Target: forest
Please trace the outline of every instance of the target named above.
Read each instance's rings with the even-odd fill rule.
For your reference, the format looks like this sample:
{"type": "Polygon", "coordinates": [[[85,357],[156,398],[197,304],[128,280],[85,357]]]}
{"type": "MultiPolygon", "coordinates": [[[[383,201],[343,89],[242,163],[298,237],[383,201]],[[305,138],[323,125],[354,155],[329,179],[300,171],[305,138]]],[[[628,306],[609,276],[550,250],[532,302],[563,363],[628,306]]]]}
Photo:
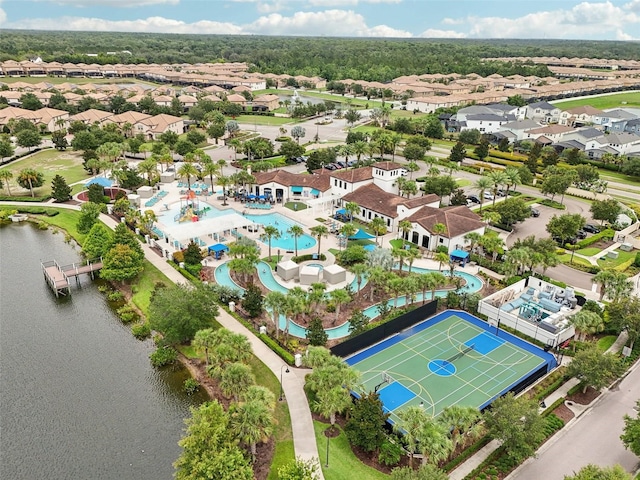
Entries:
{"type": "Polygon", "coordinates": [[[59,32],[0,30],[0,62],[11,59],[19,61],[39,57],[46,61],[107,64],[114,63],[173,63],[246,62],[256,72],[295,75],[319,76],[329,80],[350,79],[386,82],[403,75],[431,73],[475,73],[485,76],[496,73],[506,76],[514,74],[545,76],[551,74],[545,66],[530,63],[483,61],[487,58],[529,56],[581,57],[640,60],[640,52],[637,43],[609,41],[514,40],[407,39],[344,38],[158,34],[154,33],[59,32]],[[86,57],[90,52],[98,57],[86,57]],[[119,52],[110,56],[106,52],[119,52]]]}

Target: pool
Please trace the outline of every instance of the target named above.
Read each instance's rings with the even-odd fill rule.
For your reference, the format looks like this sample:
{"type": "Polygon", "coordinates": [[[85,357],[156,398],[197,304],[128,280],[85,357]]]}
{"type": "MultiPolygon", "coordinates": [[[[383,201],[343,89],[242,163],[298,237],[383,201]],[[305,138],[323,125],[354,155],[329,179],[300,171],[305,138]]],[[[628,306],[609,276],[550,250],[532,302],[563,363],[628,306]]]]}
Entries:
{"type": "Polygon", "coordinates": [[[313,267],[318,268],[322,271],[323,269],[323,265],[321,264],[311,263],[309,264],[305,264],[305,266],[313,267]]]}
{"type": "MultiPolygon", "coordinates": [[[[301,226],[300,224],[290,219],[279,213],[257,214],[245,213],[244,216],[249,219],[264,226],[270,225],[276,227],[280,233],[280,237],[272,239],[271,244],[272,248],[277,248],[291,251],[295,251],[295,240],[293,236],[287,232],[292,226],[296,225],[301,226]]],[[[316,244],[316,239],[306,233],[298,237],[297,242],[298,250],[302,250],[314,247],[316,244]]]]}
{"type": "MultiPolygon", "coordinates": [[[[269,225],[276,227],[280,233],[280,238],[273,238],[271,242],[271,247],[288,251],[295,251],[295,240],[287,231],[294,225],[303,226],[279,213],[257,214],[252,214],[245,211],[244,216],[248,219],[256,223],[264,226],[269,225]]],[[[243,214],[232,208],[220,209],[201,200],[198,204],[200,210],[204,211],[200,217],[200,222],[210,221],[221,217],[235,213],[241,215],[243,214]]],[[[169,205],[169,209],[160,212],[159,221],[166,225],[177,225],[181,224],[180,220],[183,215],[180,202],[169,205]]],[[[317,243],[315,238],[307,234],[304,234],[298,237],[297,242],[298,249],[302,250],[314,247],[317,243]]]]}

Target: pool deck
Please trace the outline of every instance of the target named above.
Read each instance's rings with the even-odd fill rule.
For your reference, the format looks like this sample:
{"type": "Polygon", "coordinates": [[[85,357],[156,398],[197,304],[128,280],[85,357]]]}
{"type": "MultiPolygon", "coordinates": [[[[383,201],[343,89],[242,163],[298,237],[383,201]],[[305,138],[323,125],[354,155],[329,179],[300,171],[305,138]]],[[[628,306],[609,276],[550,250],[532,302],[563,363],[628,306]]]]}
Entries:
{"type": "MultiPolygon", "coordinates": [[[[253,214],[279,213],[302,225],[308,235],[310,228],[324,223],[319,222],[315,218],[324,218],[328,221],[332,212],[315,212],[311,209],[294,211],[281,204],[276,204],[269,210],[251,210],[246,212],[253,214]]],[[[179,202],[184,195],[179,194],[185,187],[178,187],[178,180],[171,183],[160,184],[160,189],[168,193],[151,208],[141,207],[142,211],[153,210],[159,218],[158,225],[162,231],[162,224],[161,217],[166,210],[165,205],[170,206],[179,202]]],[[[325,266],[335,264],[335,257],[327,250],[332,249],[340,249],[337,235],[329,234],[321,239],[320,251],[326,255],[326,261],[312,260],[307,263],[317,263],[325,266]]],[[[220,209],[227,208],[232,208],[239,212],[245,211],[244,203],[227,197],[227,205],[223,207],[222,200],[217,200],[218,194],[208,196],[197,196],[199,200],[220,209]]],[[[241,234],[257,241],[261,251],[261,259],[269,255],[268,246],[259,240],[261,230],[253,233],[242,229],[241,234]]],[[[416,260],[413,265],[422,268],[438,270],[439,263],[428,258],[424,257],[416,260]]],[[[398,238],[398,234],[393,231],[377,239],[383,248],[391,248],[390,241],[398,238]]],[[[293,252],[272,247],[271,255],[277,255],[279,251],[285,261],[295,256],[293,252]]],[[[468,265],[463,268],[457,266],[456,271],[461,271],[477,276],[479,269],[476,265],[468,265]]],[[[284,281],[276,276],[276,282],[289,289],[300,285],[298,281],[284,281]]],[[[298,255],[317,253],[317,245],[310,248],[302,248],[299,244],[298,255]]],[[[216,260],[212,257],[207,257],[204,262],[211,266],[215,266],[222,262],[227,261],[229,257],[224,257],[220,260],[216,260]]],[[[343,282],[330,289],[341,288],[353,282],[353,275],[347,272],[347,282],[343,282]]],[[[168,244],[158,242],[171,253],[176,250],[173,246],[173,241],[168,244]]],[[[203,241],[210,245],[219,242],[215,238],[201,237],[203,241]]],[[[227,243],[233,241],[235,237],[226,238],[227,243]]],[[[141,199],[142,206],[149,199],[141,199]]],[[[218,185],[215,190],[222,190],[218,185]]]]}

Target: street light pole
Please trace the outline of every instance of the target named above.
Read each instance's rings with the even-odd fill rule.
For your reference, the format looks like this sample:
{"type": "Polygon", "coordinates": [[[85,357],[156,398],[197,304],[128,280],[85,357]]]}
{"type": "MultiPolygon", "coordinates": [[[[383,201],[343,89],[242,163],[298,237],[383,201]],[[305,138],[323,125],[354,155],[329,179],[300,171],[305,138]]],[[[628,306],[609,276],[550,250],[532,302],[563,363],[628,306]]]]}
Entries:
{"type": "Polygon", "coordinates": [[[327,435],[326,454],[326,463],[325,467],[328,468],[329,466],[329,438],[327,435]]]}
{"type": "Polygon", "coordinates": [[[283,380],[283,369],[286,368],[285,373],[289,373],[289,370],[288,365],[283,365],[281,366],[280,385],[280,390],[279,401],[283,401],[283,384],[282,386],[283,380]]]}

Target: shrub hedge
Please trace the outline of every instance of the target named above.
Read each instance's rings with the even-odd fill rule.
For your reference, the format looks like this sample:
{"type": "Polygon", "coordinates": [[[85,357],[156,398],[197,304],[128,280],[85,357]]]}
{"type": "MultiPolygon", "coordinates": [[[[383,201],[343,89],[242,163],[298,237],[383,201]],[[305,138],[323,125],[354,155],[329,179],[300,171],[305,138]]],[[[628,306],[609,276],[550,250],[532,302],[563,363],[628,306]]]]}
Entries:
{"type": "Polygon", "coordinates": [[[614,230],[608,228],[602,231],[584,239],[577,242],[577,248],[580,249],[585,248],[595,243],[604,238],[613,238],[615,234],[614,230]]]}

